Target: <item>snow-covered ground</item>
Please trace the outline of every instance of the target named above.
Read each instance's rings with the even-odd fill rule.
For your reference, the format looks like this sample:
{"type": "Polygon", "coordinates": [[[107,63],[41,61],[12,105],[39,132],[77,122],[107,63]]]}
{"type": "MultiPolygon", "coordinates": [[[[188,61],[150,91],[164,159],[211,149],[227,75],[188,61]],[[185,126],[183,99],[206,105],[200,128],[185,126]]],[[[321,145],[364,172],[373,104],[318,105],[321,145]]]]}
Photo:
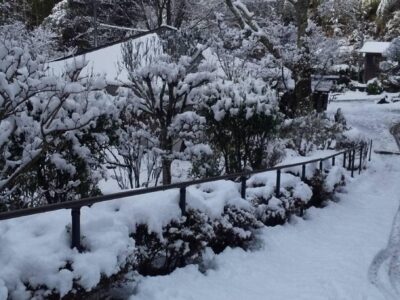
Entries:
{"type": "Polygon", "coordinates": [[[330,103],[328,107],[328,113],[334,114],[338,108],[341,108],[347,120],[348,125],[356,128],[374,141],[374,149],[383,150],[388,150],[397,151],[397,147],[395,142],[388,129],[394,124],[400,121],[400,102],[385,104],[377,104],[370,102],[341,102],[339,103],[330,103]]]}
{"type": "MultiPolygon", "coordinates": [[[[384,157],[375,155],[368,169],[359,176],[349,180],[348,184],[338,195],[338,203],[332,202],[325,209],[309,209],[305,220],[297,218],[289,224],[261,229],[259,235],[260,242],[256,250],[247,252],[240,249],[228,249],[218,256],[208,253],[207,272],[201,273],[195,265],[179,269],[167,276],[135,278],[128,288],[135,288],[135,293],[130,292],[131,300],[206,299],[277,299],[363,299],[378,300],[384,298],[378,289],[368,281],[367,275],[369,266],[376,253],[385,246],[399,201],[400,157],[384,157]]],[[[41,215],[0,222],[0,300],[7,299],[7,294],[15,299],[31,299],[23,283],[28,283],[34,287],[44,284],[64,294],[69,292],[74,281],[88,289],[93,288],[99,282],[101,274],[112,275],[124,265],[135,246],[130,234],[138,224],[147,224],[152,231],[159,233],[168,222],[181,217],[178,202],[178,190],[103,203],[82,209],[82,242],[89,251],[82,253],[69,249],[69,237],[70,215],[68,211],[59,211],[41,215]],[[71,263],[72,270],[65,265],[67,261],[71,263]]],[[[332,114],[340,107],[350,124],[374,140],[376,149],[396,150],[396,146],[388,131],[391,125],[397,121],[400,115],[400,103],[381,105],[370,103],[330,103],[328,114],[332,114]]],[[[220,216],[224,205],[231,204],[244,209],[251,209],[246,201],[242,199],[235,183],[222,181],[188,188],[188,206],[202,211],[214,218],[220,216]]],[[[275,173],[254,175],[248,182],[247,197],[254,192],[274,193],[275,173]],[[266,183],[265,187],[250,186],[258,180],[266,183]]],[[[301,191],[305,202],[310,196],[298,177],[283,173],[281,187],[301,191]]]]}
{"type": "Polygon", "coordinates": [[[374,103],[379,101],[383,99],[388,99],[386,100],[390,101],[393,99],[397,99],[397,101],[399,97],[399,93],[384,93],[377,95],[369,95],[365,92],[357,91],[347,91],[349,92],[341,93],[331,93],[328,99],[332,102],[374,102],[374,103]]]}
{"type": "MultiPolygon", "coordinates": [[[[210,260],[210,269],[204,274],[199,272],[197,266],[189,266],[178,270],[167,276],[143,277],[137,286],[137,291],[131,300],[176,299],[219,299],[268,299],[272,300],[291,299],[364,299],[378,300],[385,298],[375,286],[369,283],[367,275],[369,266],[376,253],[385,246],[392,222],[400,200],[400,157],[385,157],[374,155],[367,171],[350,182],[338,196],[338,203],[333,202],[325,209],[309,209],[306,220],[296,219],[293,223],[272,228],[263,229],[260,235],[262,243],[261,249],[251,252],[246,252],[240,249],[229,249],[210,260]]],[[[397,149],[388,131],[391,124],[400,119],[400,104],[379,105],[364,103],[334,103],[329,106],[329,113],[334,113],[338,107],[341,107],[350,124],[357,127],[375,141],[375,148],[397,149]]]]}

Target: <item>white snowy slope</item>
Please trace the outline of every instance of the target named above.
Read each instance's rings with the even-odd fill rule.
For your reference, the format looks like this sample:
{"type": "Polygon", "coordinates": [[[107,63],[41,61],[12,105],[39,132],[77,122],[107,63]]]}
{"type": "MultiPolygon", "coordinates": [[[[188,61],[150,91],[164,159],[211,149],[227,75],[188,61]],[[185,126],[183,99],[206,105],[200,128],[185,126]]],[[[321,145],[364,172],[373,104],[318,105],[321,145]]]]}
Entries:
{"type": "MultiPolygon", "coordinates": [[[[289,299],[329,299],[374,300],[385,299],[375,286],[369,283],[367,276],[369,266],[375,254],[386,245],[393,217],[396,212],[400,197],[400,157],[383,157],[375,155],[367,171],[350,182],[339,196],[339,203],[331,202],[326,209],[309,209],[306,220],[298,219],[291,224],[265,229],[261,232],[262,249],[250,253],[239,249],[230,249],[213,258],[212,268],[202,275],[196,266],[190,266],[177,270],[168,276],[146,277],[139,282],[136,293],[130,300],[172,299],[176,300],[203,299],[211,300],[260,299],[278,300],[289,299]]],[[[393,121],[400,119],[400,106],[396,104],[385,106],[373,104],[356,104],[342,103],[329,106],[330,113],[341,107],[350,124],[357,127],[368,136],[374,139],[376,148],[396,149],[394,142],[390,140],[388,129],[393,121]]]]}

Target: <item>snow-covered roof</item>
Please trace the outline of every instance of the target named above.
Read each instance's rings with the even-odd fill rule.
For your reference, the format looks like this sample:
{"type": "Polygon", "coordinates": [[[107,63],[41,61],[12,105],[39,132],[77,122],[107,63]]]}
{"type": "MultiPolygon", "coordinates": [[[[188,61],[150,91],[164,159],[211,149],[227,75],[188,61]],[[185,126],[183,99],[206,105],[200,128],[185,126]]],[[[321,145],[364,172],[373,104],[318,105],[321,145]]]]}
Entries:
{"type": "Polygon", "coordinates": [[[330,80],[313,80],[312,83],[312,90],[316,92],[330,92],[334,86],[334,82],[330,80]]]}
{"type": "MultiPolygon", "coordinates": [[[[134,48],[133,50],[134,54],[141,45],[143,49],[142,51],[145,51],[143,45],[153,39],[155,40],[155,45],[157,45],[158,37],[156,30],[150,32],[137,35],[118,43],[114,43],[108,46],[103,46],[80,55],[72,56],[48,63],[49,71],[57,75],[62,74],[66,66],[74,62],[74,60],[84,60],[88,62],[88,64],[84,70],[82,75],[95,74],[105,75],[105,76],[109,84],[115,84],[126,81],[128,78],[128,73],[126,69],[122,67],[122,45],[131,39],[134,48]]],[[[160,49],[153,49],[152,51],[146,52],[146,55],[151,55],[160,49]]]]}
{"type": "Polygon", "coordinates": [[[369,53],[384,54],[387,50],[389,47],[391,43],[389,42],[383,42],[371,41],[367,41],[369,42],[365,42],[363,46],[359,51],[359,52],[364,53],[369,53]]]}

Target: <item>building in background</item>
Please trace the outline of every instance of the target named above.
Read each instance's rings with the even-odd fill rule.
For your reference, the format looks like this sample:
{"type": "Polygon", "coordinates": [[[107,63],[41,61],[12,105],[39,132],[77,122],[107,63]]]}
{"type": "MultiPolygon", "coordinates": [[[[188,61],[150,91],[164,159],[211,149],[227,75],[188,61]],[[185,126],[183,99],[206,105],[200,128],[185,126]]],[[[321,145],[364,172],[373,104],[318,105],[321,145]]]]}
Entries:
{"type": "Polygon", "coordinates": [[[363,82],[365,83],[374,78],[379,76],[380,72],[379,64],[384,60],[385,54],[389,47],[391,43],[387,42],[367,41],[359,51],[359,52],[364,54],[364,69],[363,82]]]}

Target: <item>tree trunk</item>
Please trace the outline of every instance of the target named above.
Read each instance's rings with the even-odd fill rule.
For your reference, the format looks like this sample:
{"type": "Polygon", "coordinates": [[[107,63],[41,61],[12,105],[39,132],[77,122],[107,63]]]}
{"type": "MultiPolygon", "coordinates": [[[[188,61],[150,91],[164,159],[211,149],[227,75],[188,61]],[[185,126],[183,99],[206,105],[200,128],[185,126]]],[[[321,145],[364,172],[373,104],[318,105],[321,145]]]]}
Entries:
{"type": "Polygon", "coordinates": [[[172,162],[170,157],[169,157],[172,152],[172,139],[168,136],[168,132],[167,125],[164,125],[161,131],[160,144],[160,148],[166,152],[164,155],[165,155],[162,159],[162,179],[163,185],[170,184],[171,184],[171,178],[172,180],[171,171],[171,166],[172,162]]]}
{"type": "Polygon", "coordinates": [[[297,31],[297,47],[302,54],[301,59],[296,64],[293,71],[293,75],[295,82],[294,96],[296,101],[294,115],[303,115],[309,113],[312,109],[311,97],[312,93],[311,81],[312,69],[310,61],[310,53],[306,37],[307,37],[308,15],[310,4],[310,0],[297,0],[295,10],[296,8],[296,19],[298,28],[297,31]]]}
{"type": "MultiPolygon", "coordinates": [[[[313,106],[312,105],[312,101],[311,97],[312,93],[311,80],[311,75],[312,71],[308,58],[301,60],[297,65],[293,75],[295,80],[294,96],[295,98],[293,110],[293,116],[299,116],[304,115],[312,111],[313,106]]],[[[309,56],[306,53],[305,56],[309,56]]]]}
{"type": "Polygon", "coordinates": [[[164,158],[162,160],[162,177],[163,185],[166,185],[171,184],[172,179],[171,170],[171,166],[172,162],[170,159],[164,158]]]}

